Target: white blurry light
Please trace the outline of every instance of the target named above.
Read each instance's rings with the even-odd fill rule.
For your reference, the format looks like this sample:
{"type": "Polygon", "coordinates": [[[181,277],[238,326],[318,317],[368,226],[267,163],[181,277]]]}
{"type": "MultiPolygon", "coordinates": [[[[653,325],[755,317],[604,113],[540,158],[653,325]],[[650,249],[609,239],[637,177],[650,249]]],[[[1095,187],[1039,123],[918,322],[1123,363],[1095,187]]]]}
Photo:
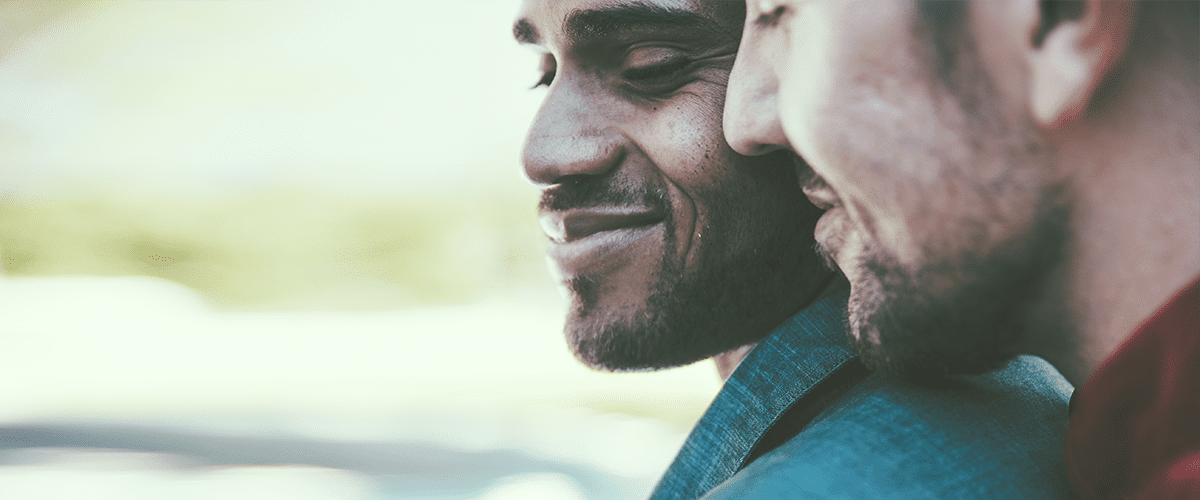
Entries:
{"type": "Polygon", "coordinates": [[[686,425],[613,412],[626,406],[651,411],[675,405],[675,415],[699,414],[720,385],[710,363],[655,373],[602,373],[588,370],[571,358],[561,337],[562,305],[532,296],[457,306],[394,311],[327,313],[220,313],[209,308],[185,287],[154,278],[65,277],[0,279],[0,329],[12,340],[0,354],[0,377],[24,382],[0,386],[0,421],[134,421],[232,435],[282,435],[329,441],[425,442],[466,451],[514,449],[551,460],[586,465],[620,476],[652,480],[663,472],[686,435],[686,425]]]}
{"type": "MultiPolygon", "coordinates": [[[[0,328],[11,341],[0,353],[0,377],[26,382],[0,386],[0,419],[69,418],[120,418],[239,412],[339,414],[348,417],[384,417],[446,411],[463,415],[502,415],[543,404],[552,407],[589,406],[588,401],[648,401],[675,398],[699,414],[720,385],[710,363],[655,373],[600,373],[586,369],[571,357],[561,336],[563,312],[557,300],[499,298],[475,304],[396,311],[326,312],[219,313],[212,311],[182,286],[153,278],[54,277],[0,279],[0,328]]],[[[483,435],[461,438],[487,447],[491,440],[483,435]]]]}
{"type": "Polygon", "coordinates": [[[23,39],[0,64],[0,187],[8,193],[71,186],[108,186],[186,189],[287,183],[375,191],[417,192],[433,183],[477,183],[484,179],[518,179],[517,156],[525,130],[541,98],[527,89],[535,78],[536,58],[512,39],[510,26],[519,4],[515,1],[398,2],[375,0],[276,2],[94,2],[78,4],[23,39]]]}
{"type": "Polygon", "coordinates": [[[539,473],[537,474],[527,474],[507,477],[473,500],[587,500],[585,496],[569,477],[561,474],[549,473],[539,473]]]}
{"type": "Polygon", "coordinates": [[[9,453],[23,455],[15,458],[27,462],[20,465],[0,466],[0,491],[5,499],[38,500],[157,500],[167,498],[179,500],[257,500],[269,498],[285,498],[291,500],[369,500],[373,485],[365,478],[343,470],[306,466],[252,466],[186,469],[176,469],[178,457],[153,453],[34,449],[9,453]]]}
{"type": "Polygon", "coordinates": [[[630,478],[657,479],[665,470],[683,443],[687,433],[656,420],[617,413],[602,413],[582,408],[544,412],[528,417],[526,431],[520,434],[527,448],[540,456],[563,461],[589,465],[610,473],[630,478]]]}

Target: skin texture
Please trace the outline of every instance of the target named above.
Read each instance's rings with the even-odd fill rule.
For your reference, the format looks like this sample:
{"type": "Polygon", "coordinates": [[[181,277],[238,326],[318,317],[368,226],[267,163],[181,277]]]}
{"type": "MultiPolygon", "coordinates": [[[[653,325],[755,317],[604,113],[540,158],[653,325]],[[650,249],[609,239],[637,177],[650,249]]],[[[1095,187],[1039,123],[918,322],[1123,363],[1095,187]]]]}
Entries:
{"type": "Polygon", "coordinates": [[[812,251],[811,230],[820,212],[802,196],[791,159],[784,153],[749,158],[734,153],[724,141],[721,123],[725,85],[736,52],[742,20],[741,5],[729,2],[650,1],[526,1],[513,27],[516,38],[542,54],[541,74],[535,79],[547,96],[527,136],[523,157],[526,176],[543,190],[538,216],[549,238],[549,263],[572,302],[565,327],[568,342],[578,359],[592,367],[605,370],[657,369],[687,364],[723,353],[725,372],[732,369],[751,345],[814,298],[833,278],[812,251]]]}
{"type": "MultiPolygon", "coordinates": [[[[1144,318],[1200,270],[1200,245],[1194,229],[1200,215],[1197,167],[1197,100],[1194,51],[1156,41],[1161,24],[1138,29],[1135,5],[1125,2],[1041,3],[1029,0],[1006,2],[874,2],[750,0],[744,37],[729,87],[725,126],[730,144],[741,154],[763,154],[785,149],[803,156],[816,175],[805,181],[807,196],[827,211],[816,227],[817,243],[850,279],[849,332],[867,363],[881,369],[926,376],[987,371],[1018,352],[1041,355],[1077,384],[1144,318]],[[1172,108],[1146,96],[1170,96],[1172,108]]],[[[1195,46],[1185,36],[1177,46],[1195,46]]]]}

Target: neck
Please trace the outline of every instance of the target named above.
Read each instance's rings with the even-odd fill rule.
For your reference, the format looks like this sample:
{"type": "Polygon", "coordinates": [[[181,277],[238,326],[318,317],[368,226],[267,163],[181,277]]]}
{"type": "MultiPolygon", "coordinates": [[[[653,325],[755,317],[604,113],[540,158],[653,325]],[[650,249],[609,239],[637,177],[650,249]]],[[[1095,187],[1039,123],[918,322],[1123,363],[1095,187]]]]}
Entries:
{"type": "Polygon", "coordinates": [[[727,381],[729,377],[740,364],[757,343],[746,345],[735,349],[718,354],[712,358],[715,363],[719,377],[721,378],[722,382],[727,381]]]}
{"type": "MultiPolygon", "coordinates": [[[[757,343],[752,343],[716,355],[712,358],[716,365],[718,374],[722,381],[727,381],[729,377],[745,358],[757,343]]],[[[840,273],[831,274],[829,281],[812,300],[804,305],[805,308],[812,303],[824,298],[840,289],[850,286],[840,273]]]]}
{"type": "Polygon", "coordinates": [[[1200,110],[1195,83],[1159,78],[1152,81],[1129,82],[1129,88],[1140,90],[1136,95],[1126,95],[1120,103],[1055,138],[1059,164],[1064,168],[1071,202],[1070,238],[1064,266],[1048,279],[1044,296],[1053,298],[1053,305],[1041,303],[1034,334],[1049,339],[1038,353],[1055,365],[1072,384],[1080,385],[1136,328],[1182,287],[1200,275],[1200,140],[1200,110]],[[1054,326],[1064,322],[1054,314],[1070,323],[1059,331],[1038,335],[1036,329],[1057,330],[1054,326]]]}

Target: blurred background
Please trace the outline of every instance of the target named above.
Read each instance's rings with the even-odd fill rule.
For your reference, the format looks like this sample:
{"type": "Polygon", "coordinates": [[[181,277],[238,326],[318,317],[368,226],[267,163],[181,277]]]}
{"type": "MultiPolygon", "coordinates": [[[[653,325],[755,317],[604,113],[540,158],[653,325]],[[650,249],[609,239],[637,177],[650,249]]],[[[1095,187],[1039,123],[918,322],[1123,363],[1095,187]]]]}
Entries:
{"type": "Polygon", "coordinates": [[[561,336],[564,305],[546,271],[535,214],[536,190],[522,178],[518,160],[522,137],[544,93],[528,89],[538,80],[536,56],[512,41],[510,27],[520,2],[514,0],[366,1],[0,1],[0,379],[0,497],[7,499],[278,498],[325,499],[622,499],[646,496],[720,385],[711,362],[658,373],[595,373],[573,360],[561,336]]]}

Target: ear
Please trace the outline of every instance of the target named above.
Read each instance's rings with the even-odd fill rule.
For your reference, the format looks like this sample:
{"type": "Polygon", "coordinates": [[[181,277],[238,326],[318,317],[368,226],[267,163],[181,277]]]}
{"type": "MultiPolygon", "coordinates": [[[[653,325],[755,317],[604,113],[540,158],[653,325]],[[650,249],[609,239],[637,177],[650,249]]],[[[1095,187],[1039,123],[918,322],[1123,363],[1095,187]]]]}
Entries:
{"type": "Polygon", "coordinates": [[[1126,0],[1085,0],[1074,3],[1081,11],[1071,12],[1072,19],[1059,15],[1064,7],[1070,3],[1057,0],[1042,0],[1036,33],[1031,38],[1032,50],[1029,57],[1030,92],[1029,96],[1031,112],[1038,124],[1049,129],[1057,129],[1071,122],[1086,110],[1096,91],[1124,56],[1135,21],[1135,2],[1126,0]]]}

